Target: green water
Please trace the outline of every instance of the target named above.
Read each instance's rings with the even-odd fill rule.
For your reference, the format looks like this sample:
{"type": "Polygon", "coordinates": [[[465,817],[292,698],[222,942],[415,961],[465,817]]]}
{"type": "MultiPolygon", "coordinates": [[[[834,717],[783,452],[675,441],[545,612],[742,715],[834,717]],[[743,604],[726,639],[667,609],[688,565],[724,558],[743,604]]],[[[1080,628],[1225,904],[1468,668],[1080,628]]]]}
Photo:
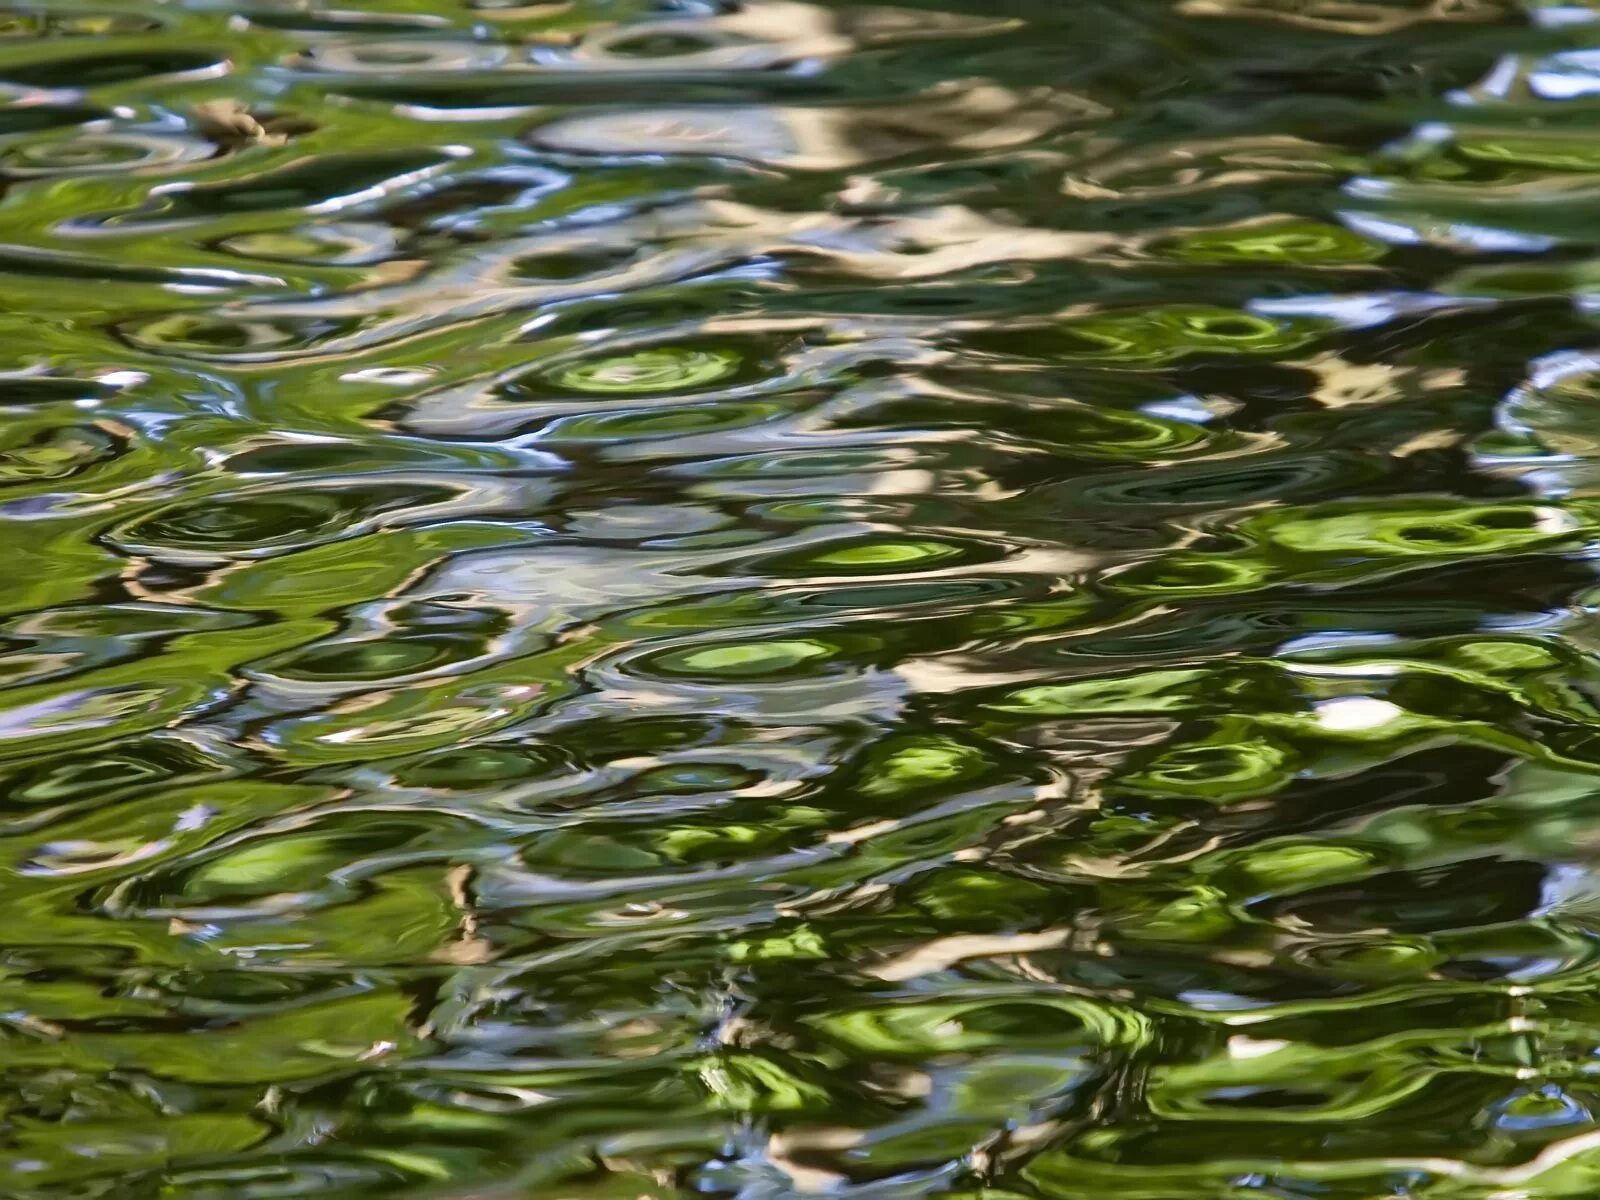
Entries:
{"type": "Polygon", "coordinates": [[[0,14],[0,1160],[3,1200],[788,1200],[1586,1200],[1600,1194],[1600,2],[1523,0],[309,0],[49,2],[0,14]]]}

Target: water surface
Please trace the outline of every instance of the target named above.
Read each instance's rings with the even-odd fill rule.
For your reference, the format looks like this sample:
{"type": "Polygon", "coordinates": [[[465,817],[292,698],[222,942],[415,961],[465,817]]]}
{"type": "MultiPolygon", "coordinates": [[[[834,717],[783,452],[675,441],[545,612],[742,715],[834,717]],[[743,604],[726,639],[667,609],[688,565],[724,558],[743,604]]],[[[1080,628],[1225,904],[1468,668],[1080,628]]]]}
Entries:
{"type": "Polygon", "coordinates": [[[1502,0],[341,0],[93,2],[7,9],[0,36],[0,1196],[24,1200],[845,1198],[849,1200],[1545,1200],[1600,1192],[1600,5],[1502,0]]]}

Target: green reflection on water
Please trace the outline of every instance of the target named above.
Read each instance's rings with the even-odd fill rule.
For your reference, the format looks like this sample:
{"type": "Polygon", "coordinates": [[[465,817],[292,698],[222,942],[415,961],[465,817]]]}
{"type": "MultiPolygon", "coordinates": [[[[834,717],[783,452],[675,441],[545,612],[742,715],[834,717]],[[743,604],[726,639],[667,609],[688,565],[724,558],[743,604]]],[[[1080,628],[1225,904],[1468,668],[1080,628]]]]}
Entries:
{"type": "Polygon", "coordinates": [[[1600,6],[1535,0],[901,0],[354,0],[342,6],[38,2],[0,12],[0,587],[0,1193],[21,1200],[848,1198],[852,1200],[1581,1200],[1599,1191],[1600,676],[1594,218],[1600,6]]]}

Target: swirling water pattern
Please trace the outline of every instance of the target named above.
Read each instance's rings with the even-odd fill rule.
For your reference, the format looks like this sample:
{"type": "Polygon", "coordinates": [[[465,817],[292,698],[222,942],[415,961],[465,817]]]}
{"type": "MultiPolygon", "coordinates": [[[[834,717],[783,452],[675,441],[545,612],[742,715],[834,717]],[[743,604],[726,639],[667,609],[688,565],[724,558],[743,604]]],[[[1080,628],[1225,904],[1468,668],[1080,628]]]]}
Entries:
{"type": "Polygon", "coordinates": [[[18,1200],[286,1200],[293,1197],[962,1200],[1541,1200],[1600,1192],[1600,177],[1600,4],[1593,0],[169,0],[50,1],[0,17],[0,696],[0,1195],[18,1200]]]}

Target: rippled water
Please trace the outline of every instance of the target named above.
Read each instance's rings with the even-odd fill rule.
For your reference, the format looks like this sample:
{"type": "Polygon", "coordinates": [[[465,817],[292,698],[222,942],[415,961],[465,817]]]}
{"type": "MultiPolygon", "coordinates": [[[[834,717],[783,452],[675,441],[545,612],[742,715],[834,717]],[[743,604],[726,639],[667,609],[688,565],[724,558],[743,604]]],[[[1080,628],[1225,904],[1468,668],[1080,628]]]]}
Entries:
{"type": "Polygon", "coordinates": [[[1600,0],[568,0],[95,1],[6,10],[0,29],[0,761],[0,1196],[22,1200],[870,1198],[874,1200],[1542,1200],[1600,1194],[1600,0]]]}

